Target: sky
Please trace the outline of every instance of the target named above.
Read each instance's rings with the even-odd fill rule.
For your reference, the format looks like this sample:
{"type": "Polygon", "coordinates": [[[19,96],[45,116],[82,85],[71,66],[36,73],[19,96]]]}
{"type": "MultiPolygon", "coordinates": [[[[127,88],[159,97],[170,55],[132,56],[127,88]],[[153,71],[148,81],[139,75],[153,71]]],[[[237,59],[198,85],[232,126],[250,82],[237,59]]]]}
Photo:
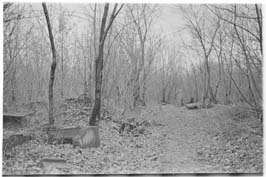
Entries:
{"type": "Polygon", "coordinates": [[[179,43],[181,43],[183,39],[184,40],[188,39],[190,35],[186,29],[185,28],[186,22],[183,16],[179,10],[179,9],[178,5],[174,4],[169,4],[165,5],[160,5],[162,13],[161,14],[156,21],[157,21],[155,28],[159,28],[162,30],[163,34],[167,35],[167,38],[170,43],[172,43],[173,41],[174,44],[179,43]]]}
{"type": "MultiPolygon", "coordinates": [[[[188,31],[184,28],[186,23],[181,13],[177,4],[157,4],[157,16],[154,21],[154,24],[152,28],[152,33],[159,34],[163,39],[166,50],[170,50],[177,49],[183,44],[183,42],[189,43],[190,35],[188,31]]],[[[88,16],[83,15],[83,18],[66,17],[69,23],[70,22],[73,34],[77,31],[80,34],[85,32],[88,27],[88,16]]],[[[80,3],[59,3],[62,5],[62,9],[69,12],[73,12],[75,15],[82,16],[82,13],[87,13],[90,11],[92,15],[92,11],[88,8],[88,3],[84,4],[80,3]]],[[[53,16],[55,15],[55,13],[59,14],[60,7],[58,3],[54,4],[48,3],[47,4],[49,12],[49,16],[51,17],[52,22],[52,26],[55,25],[56,31],[58,31],[58,24],[54,24],[53,25],[53,21],[57,21],[58,16],[53,16]],[[58,9],[58,11],[55,10],[58,9]]],[[[42,24],[44,21],[44,16],[42,11],[42,7],[41,3],[31,3],[32,9],[39,15],[42,20],[42,24]]],[[[110,13],[112,10],[112,3],[110,6],[110,13]]],[[[116,21],[120,19],[117,17],[116,21]]],[[[122,16],[122,13],[118,15],[122,16]]],[[[102,14],[99,14],[100,18],[102,14]]],[[[39,20],[37,18],[33,20],[39,20]]],[[[67,36],[70,37],[71,35],[67,36]]],[[[121,19],[124,17],[120,18],[121,19]]]]}
{"type": "MultiPolygon", "coordinates": [[[[163,39],[163,45],[165,46],[165,50],[169,50],[170,53],[172,49],[173,50],[179,50],[180,46],[183,45],[183,42],[189,43],[190,35],[188,31],[184,28],[186,23],[181,13],[177,4],[158,4],[157,11],[157,16],[154,20],[153,26],[151,30],[153,34],[159,34],[163,39]]],[[[68,18],[68,20],[72,25],[72,32],[76,33],[76,31],[80,34],[85,32],[88,27],[88,21],[86,20],[89,16],[83,16],[85,18],[68,18]]],[[[86,13],[90,11],[87,3],[85,7],[85,5],[80,3],[76,4],[70,3],[61,3],[63,9],[70,12],[73,12],[75,15],[82,16],[82,12],[83,13],[86,13]]],[[[57,5],[53,4],[52,5],[48,3],[48,9],[51,16],[56,8],[59,8],[58,3],[57,5]],[[54,10],[51,10],[51,6],[52,8],[54,10]]],[[[40,3],[36,3],[32,5],[34,9],[42,11],[42,7],[40,3]]],[[[112,11],[112,7],[110,4],[110,11],[112,11]]],[[[123,13],[118,14],[121,16],[123,13]]],[[[119,16],[116,20],[119,20],[119,16]]],[[[193,58],[192,56],[188,58],[193,58]]],[[[101,17],[101,13],[99,17],[101,17]]],[[[56,12],[59,13],[59,11],[56,12]]],[[[92,15],[92,10],[91,13],[92,15]]],[[[124,17],[120,18],[121,19],[124,17]]]]}
{"type": "MultiPolygon", "coordinates": [[[[155,19],[155,23],[152,29],[152,31],[157,33],[159,34],[163,34],[163,36],[165,36],[169,37],[173,40],[174,39],[179,40],[177,39],[181,36],[186,36],[183,34],[187,32],[184,31],[184,26],[185,22],[183,17],[180,13],[178,9],[177,5],[171,4],[159,4],[158,11],[159,16],[155,19]],[[181,33],[182,35],[179,34],[181,33]]],[[[68,10],[71,11],[79,12],[83,10],[84,12],[84,6],[81,4],[74,4],[62,3],[63,7],[68,10]]],[[[75,19],[76,21],[76,25],[78,25],[82,26],[83,23],[87,23],[86,20],[82,19],[75,19]]],[[[112,9],[111,6],[110,9],[112,9]]]]}

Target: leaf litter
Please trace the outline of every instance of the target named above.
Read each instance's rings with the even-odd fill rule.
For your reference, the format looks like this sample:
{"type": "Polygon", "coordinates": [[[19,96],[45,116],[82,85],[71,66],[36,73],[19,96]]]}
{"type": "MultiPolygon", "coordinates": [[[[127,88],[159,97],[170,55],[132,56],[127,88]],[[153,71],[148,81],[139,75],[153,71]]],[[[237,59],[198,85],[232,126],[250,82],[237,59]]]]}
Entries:
{"type": "MultiPolygon", "coordinates": [[[[3,174],[7,175],[36,174],[93,174],[98,173],[102,174],[149,173],[167,173],[172,172],[176,173],[203,172],[205,173],[212,172],[222,173],[227,172],[249,172],[262,173],[262,137],[260,125],[255,119],[246,119],[240,121],[234,117],[236,110],[229,106],[217,105],[210,109],[188,110],[170,105],[163,105],[154,104],[142,109],[141,115],[136,115],[135,120],[137,122],[145,120],[150,124],[142,125],[145,131],[141,132],[128,132],[118,133],[119,125],[116,121],[120,120],[120,112],[109,109],[104,107],[105,114],[99,125],[100,131],[101,146],[98,148],[82,149],[69,144],[48,144],[46,134],[41,131],[40,124],[45,122],[47,114],[44,110],[37,110],[35,114],[29,122],[29,126],[19,131],[34,131],[34,136],[33,140],[13,148],[8,157],[3,157],[3,174]],[[69,168],[54,168],[56,167],[43,168],[41,161],[45,158],[60,158],[65,159],[69,168]]],[[[80,126],[88,125],[88,120],[91,107],[86,103],[81,100],[70,99],[58,105],[56,117],[56,125],[60,127],[69,126],[80,126]]],[[[10,130],[4,130],[5,133],[10,130]]]]}

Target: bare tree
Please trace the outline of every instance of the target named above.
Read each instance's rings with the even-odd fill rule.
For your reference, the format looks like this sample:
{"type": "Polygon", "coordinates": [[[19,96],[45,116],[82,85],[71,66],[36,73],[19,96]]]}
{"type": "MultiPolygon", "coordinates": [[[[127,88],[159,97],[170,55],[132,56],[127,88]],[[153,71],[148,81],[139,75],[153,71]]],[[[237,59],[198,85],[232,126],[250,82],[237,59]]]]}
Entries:
{"type": "MultiPolygon", "coordinates": [[[[65,28],[66,25],[65,22],[64,12],[62,12],[61,13],[59,17],[59,31],[61,34],[61,44],[60,48],[61,52],[61,92],[60,90],[61,94],[61,98],[65,97],[64,96],[64,48],[65,28]]],[[[60,5],[60,10],[62,11],[62,7],[60,5]]]]}
{"type": "Polygon", "coordinates": [[[19,100],[16,99],[21,95],[17,95],[20,90],[18,87],[19,85],[18,79],[19,75],[18,73],[22,71],[21,66],[23,62],[22,58],[26,57],[29,50],[28,48],[33,30],[34,24],[30,24],[25,29],[24,24],[25,18],[23,17],[23,13],[25,9],[25,5],[15,4],[11,3],[7,3],[3,14],[3,18],[4,22],[3,27],[4,28],[3,35],[4,39],[3,42],[4,48],[3,52],[3,56],[4,84],[4,100],[9,101],[13,103],[19,100]]]}
{"type": "Polygon", "coordinates": [[[209,64],[210,56],[213,49],[215,38],[218,30],[220,26],[220,22],[217,18],[213,26],[211,22],[211,24],[209,30],[211,31],[207,31],[206,26],[207,21],[206,20],[206,14],[202,13],[200,17],[199,15],[199,11],[195,11],[192,6],[188,9],[180,9],[183,11],[184,15],[187,20],[189,24],[189,28],[191,29],[192,34],[196,37],[197,37],[198,41],[200,44],[204,57],[204,61],[206,76],[206,80],[205,84],[206,84],[205,92],[203,98],[203,103],[205,103],[205,99],[209,98],[209,102],[216,102],[216,100],[211,83],[211,68],[209,64]],[[211,29],[211,27],[212,26],[215,28],[211,29]],[[206,34],[208,33],[209,35],[206,34]]]}
{"type": "Polygon", "coordinates": [[[109,5],[107,2],[104,7],[104,10],[101,24],[100,35],[99,44],[98,53],[97,57],[95,61],[95,100],[93,109],[92,114],[90,118],[89,123],[92,127],[93,126],[97,125],[97,118],[99,121],[100,117],[101,99],[102,75],[103,65],[104,48],[104,45],[106,37],[110,28],[113,23],[114,19],[116,18],[118,14],[121,10],[123,6],[122,4],[117,10],[117,8],[118,4],[115,4],[110,18],[109,21],[108,25],[106,26],[107,19],[109,7],[109,5]]]}
{"type": "MultiPolygon", "coordinates": [[[[240,5],[208,6],[208,9],[228,26],[222,30],[227,32],[227,37],[232,38],[232,42],[227,44],[223,44],[223,48],[227,49],[228,52],[223,52],[223,57],[225,62],[227,66],[228,74],[230,76],[230,80],[229,85],[231,81],[232,81],[240,98],[240,101],[245,103],[254,109],[261,111],[262,89],[261,80],[262,82],[262,72],[261,74],[262,66],[263,45],[262,42],[262,24],[261,17],[262,19],[261,9],[260,5],[254,4],[256,5],[246,5],[248,6],[240,5]],[[238,74],[239,79],[236,79],[232,71],[234,67],[238,69],[238,74]]],[[[230,90],[226,95],[231,92],[230,90]]],[[[226,38],[226,35],[223,37],[226,38]]]]}
{"type": "Polygon", "coordinates": [[[13,3],[4,3],[3,9],[4,13],[9,7],[11,7],[13,3]]]}
{"type": "Polygon", "coordinates": [[[50,73],[49,88],[49,124],[52,125],[54,124],[53,110],[54,108],[53,89],[54,81],[55,77],[56,61],[56,50],[55,48],[53,35],[51,26],[48,12],[47,7],[45,3],[42,3],[43,9],[45,16],[47,24],[48,31],[49,33],[49,37],[51,45],[52,57],[52,61],[50,73]]]}

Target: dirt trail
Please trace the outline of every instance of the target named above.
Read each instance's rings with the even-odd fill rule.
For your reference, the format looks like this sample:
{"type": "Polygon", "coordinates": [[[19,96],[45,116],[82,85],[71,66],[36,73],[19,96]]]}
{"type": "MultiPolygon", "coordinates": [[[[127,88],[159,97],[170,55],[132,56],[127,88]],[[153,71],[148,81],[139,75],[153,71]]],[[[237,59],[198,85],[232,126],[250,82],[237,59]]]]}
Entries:
{"type": "Polygon", "coordinates": [[[212,142],[210,132],[219,130],[220,124],[219,119],[215,118],[215,113],[210,109],[202,110],[188,110],[184,108],[178,108],[174,106],[168,105],[166,106],[162,106],[161,115],[164,119],[165,125],[162,136],[164,156],[161,159],[161,167],[160,171],[164,173],[195,173],[218,172],[215,166],[210,166],[201,162],[197,161],[197,147],[208,146],[212,142]]]}

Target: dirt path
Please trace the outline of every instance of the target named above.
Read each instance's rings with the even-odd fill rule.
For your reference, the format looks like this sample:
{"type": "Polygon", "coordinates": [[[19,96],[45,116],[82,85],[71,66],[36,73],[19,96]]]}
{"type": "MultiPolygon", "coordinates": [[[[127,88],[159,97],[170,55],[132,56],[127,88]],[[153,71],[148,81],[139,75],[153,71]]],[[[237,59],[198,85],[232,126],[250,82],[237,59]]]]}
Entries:
{"type": "Polygon", "coordinates": [[[174,106],[168,105],[166,106],[162,106],[161,113],[165,123],[165,127],[163,131],[162,140],[164,154],[161,160],[161,167],[160,171],[164,173],[194,173],[219,172],[214,166],[210,166],[201,162],[197,161],[197,153],[196,149],[199,147],[206,146],[210,145],[211,141],[210,132],[215,131],[220,127],[219,119],[214,118],[214,111],[208,110],[188,110],[184,108],[178,108],[174,106]]]}

